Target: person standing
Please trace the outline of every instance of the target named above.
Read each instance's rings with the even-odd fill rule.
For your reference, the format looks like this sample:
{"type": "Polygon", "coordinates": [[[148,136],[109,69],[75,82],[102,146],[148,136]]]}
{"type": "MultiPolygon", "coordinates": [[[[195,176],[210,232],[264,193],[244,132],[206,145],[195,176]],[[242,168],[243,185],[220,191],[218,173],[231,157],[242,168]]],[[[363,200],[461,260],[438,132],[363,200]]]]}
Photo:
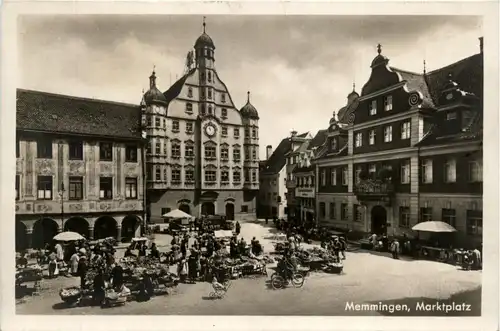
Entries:
{"type": "Polygon", "coordinates": [[[236,234],[239,235],[241,230],[241,226],[239,222],[240,221],[237,221],[235,226],[236,234]]]}
{"type": "Polygon", "coordinates": [[[71,274],[75,276],[77,275],[78,271],[79,258],[79,254],[75,251],[70,258],[71,270],[71,274]]]}
{"type": "Polygon", "coordinates": [[[87,264],[87,260],[86,255],[82,255],[79,260],[78,265],[78,272],[77,270],[78,275],[80,278],[80,285],[81,289],[84,289],[85,288],[87,272],[88,269],[87,264]]]}
{"type": "Polygon", "coordinates": [[[340,237],[340,250],[342,257],[343,260],[347,259],[346,258],[347,241],[346,240],[344,236],[340,237]]]}
{"type": "Polygon", "coordinates": [[[399,259],[399,241],[396,239],[395,239],[392,244],[391,247],[392,255],[393,259],[399,259]]]}
{"type": "Polygon", "coordinates": [[[55,246],[56,258],[58,262],[61,261],[63,261],[64,257],[64,252],[61,244],[59,243],[58,242],[55,246]]]}

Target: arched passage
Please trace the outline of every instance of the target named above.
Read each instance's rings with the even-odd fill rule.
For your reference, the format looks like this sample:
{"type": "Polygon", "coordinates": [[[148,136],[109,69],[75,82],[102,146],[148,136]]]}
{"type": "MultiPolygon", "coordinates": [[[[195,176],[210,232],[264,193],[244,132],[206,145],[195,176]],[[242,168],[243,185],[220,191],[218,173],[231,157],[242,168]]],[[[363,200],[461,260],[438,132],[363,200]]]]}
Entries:
{"type": "Polygon", "coordinates": [[[52,242],[54,236],[58,233],[59,227],[56,221],[52,219],[48,218],[44,218],[35,222],[33,229],[32,239],[33,241],[33,248],[43,248],[47,244],[52,242]]]}
{"type": "Polygon", "coordinates": [[[81,217],[72,217],[66,221],[64,226],[64,230],[66,231],[70,231],[78,233],[88,239],[90,234],[89,229],[89,224],[86,219],[85,219],[81,217]]]}
{"type": "Polygon", "coordinates": [[[16,252],[22,251],[28,248],[29,243],[28,242],[27,228],[25,224],[24,223],[20,221],[16,221],[16,230],[15,228],[16,234],[16,243],[15,241],[16,252]]]}
{"type": "Polygon", "coordinates": [[[227,202],[225,206],[225,212],[226,220],[234,220],[234,213],[235,207],[234,209],[234,204],[230,202],[227,202]]]}
{"type": "Polygon", "coordinates": [[[179,205],[179,210],[180,210],[190,215],[191,215],[190,206],[188,204],[184,203],[183,203],[179,205]]]}
{"type": "Polygon", "coordinates": [[[115,219],[113,217],[109,216],[103,216],[96,220],[94,228],[94,239],[103,239],[109,237],[117,238],[118,231],[117,230],[117,223],[115,219]]]}
{"type": "Polygon", "coordinates": [[[136,236],[136,232],[140,225],[140,221],[138,217],[135,215],[128,215],[123,219],[121,229],[121,236],[122,240],[128,241],[136,236]]]}
{"type": "Polygon", "coordinates": [[[373,207],[371,211],[371,223],[372,233],[374,233],[380,235],[385,235],[387,232],[387,212],[385,208],[381,206],[377,206],[373,207]]]}
{"type": "Polygon", "coordinates": [[[213,202],[204,202],[202,205],[201,211],[202,215],[206,216],[211,215],[215,215],[215,206],[213,202]]]}

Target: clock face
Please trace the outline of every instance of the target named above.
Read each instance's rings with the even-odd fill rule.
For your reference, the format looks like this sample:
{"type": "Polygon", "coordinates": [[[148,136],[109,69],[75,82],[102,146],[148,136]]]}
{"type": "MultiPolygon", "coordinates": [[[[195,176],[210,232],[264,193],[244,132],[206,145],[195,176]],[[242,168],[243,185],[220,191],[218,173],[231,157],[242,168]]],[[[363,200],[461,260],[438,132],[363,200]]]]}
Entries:
{"type": "Polygon", "coordinates": [[[215,134],[216,129],[214,125],[210,123],[205,126],[205,133],[210,137],[214,136],[215,134]]]}

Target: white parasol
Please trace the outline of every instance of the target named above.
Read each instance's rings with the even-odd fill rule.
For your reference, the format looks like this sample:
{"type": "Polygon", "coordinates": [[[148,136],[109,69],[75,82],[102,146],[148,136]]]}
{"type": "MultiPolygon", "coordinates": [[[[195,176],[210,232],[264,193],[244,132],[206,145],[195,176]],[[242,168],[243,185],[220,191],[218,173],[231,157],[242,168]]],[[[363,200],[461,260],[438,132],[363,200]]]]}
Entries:
{"type": "Polygon", "coordinates": [[[68,241],[72,241],[85,240],[85,238],[81,235],[79,233],[68,231],[64,232],[62,232],[53,237],[53,240],[57,241],[61,241],[65,242],[68,241]]]}
{"type": "Polygon", "coordinates": [[[415,231],[434,232],[438,233],[451,232],[456,232],[457,230],[452,226],[444,222],[440,221],[425,221],[427,222],[422,222],[415,225],[415,226],[411,229],[415,231]]]}

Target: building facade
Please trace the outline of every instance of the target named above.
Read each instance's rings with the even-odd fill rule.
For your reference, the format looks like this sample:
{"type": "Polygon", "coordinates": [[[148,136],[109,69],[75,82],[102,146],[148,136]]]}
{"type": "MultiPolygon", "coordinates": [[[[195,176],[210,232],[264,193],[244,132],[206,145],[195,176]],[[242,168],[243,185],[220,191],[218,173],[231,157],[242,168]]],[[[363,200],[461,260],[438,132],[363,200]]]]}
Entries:
{"type": "Polygon", "coordinates": [[[140,226],[144,216],[143,147],[140,124],[140,110],[138,106],[91,99],[80,98],[19,89],[17,95],[16,181],[16,250],[42,247],[61,231],[75,231],[90,239],[98,239],[112,236],[119,240],[124,237],[132,237],[140,233],[140,226]]]}
{"type": "Polygon", "coordinates": [[[211,38],[205,32],[195,41],[194,52],[188,52],[186,73],[167,90],[163,93],[157,88],[155,71],[150,77],[150,89],[145,93],[141,102],[143,121],[146,131],[148,143],[146,152],[148,211],[150,222],[163,222],[162,215],[171,210],[178,208],[194,216],[223,214],[229,219],[254,219],[256,214],[256,198],[259,188],[259,117],[257,111],[250,101],[250,91],[245,105],[238,110],[226,86],[219,76],[215,68],[215,46],[211,38]]]}
{"type": "Polygon", "coordinates": [[[317,152],[317,148],[322,145],[323,145],[326,140],[327,134],[326,130],[320,130],[313,139],[304,142],[298,151],[300,151],[297,165],[292,172],[295,183],[295,191],[296,211],[297,211],[296,215],[302,223],[314,224],[316,218],[315,214],[316,206],[316,187],[315,183],[316,179],[315,172],[315,168],[312,162],[317,152]]]}
{"type": "Polygon", "coordinates": [[[259,209],[257,213],[259,218],[286,218],[287,214],[287,199],[286,176],[286,155],[290,149],[291,144],[289,138],[284,138],[273,152],[271,144],[266,147],[266,161],[261,164],[260,179],[260,189],[258,199],[258,203],[259,209]]]}
{"type": "Polygon", "coordinates": [[[359,95],[353,91],[348,97],[347,105],[339,111],[338,121],[335,117],[330,122],[328,137],[316,160],[318,219],[320,223],[361,232],[384,233],[391,235],[412,234],[411,228],[419,222],[429,220],[444,221],[454,226],[458,231],[457,239],[467,242],[480,241],[482,236],[482,128],[483,62],[482,45],[480,53],[435,71],[418,74],[388,66],[389,59],[383,55],[379,44],[378,54],[371,63],[372,74],[359,95]]]}
{"type": "Polygon", "coordinates": [[[290,151],[285,155],[286,161],[286,184],[287,192],[286,196],[287,200],[287,215],[292,218],[299,217],[300,215],[298,209],[298,201],[295,195],[297,186],[297,182],[295,176],[294,171],[301,163],[307,150],[309,142],[312,138],[311,134],[307,132],[300,134],[293,130],[289,139],[290,141],[290,151]]]}

